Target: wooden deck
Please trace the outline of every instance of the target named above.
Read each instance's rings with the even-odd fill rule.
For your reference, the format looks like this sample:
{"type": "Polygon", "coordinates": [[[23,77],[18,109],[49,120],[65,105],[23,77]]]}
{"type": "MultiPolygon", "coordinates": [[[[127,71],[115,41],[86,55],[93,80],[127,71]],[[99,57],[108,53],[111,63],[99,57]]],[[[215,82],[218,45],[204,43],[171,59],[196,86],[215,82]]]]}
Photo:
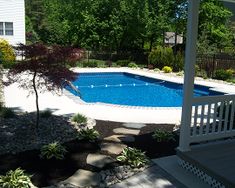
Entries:
{"type": "Polygon", "coordinates": [[[177,154],[183,160],[192,164],[199,169],[203,171],[218,181],[225,185],[226,188],[234,188],[235,186],[235,140],[230,140],[226,141],[223,141],[215,143],[207,144],[196,146],[192,146],[192,147],[191,151],[187,152],[182,152],[178,151],[177,154]]]}

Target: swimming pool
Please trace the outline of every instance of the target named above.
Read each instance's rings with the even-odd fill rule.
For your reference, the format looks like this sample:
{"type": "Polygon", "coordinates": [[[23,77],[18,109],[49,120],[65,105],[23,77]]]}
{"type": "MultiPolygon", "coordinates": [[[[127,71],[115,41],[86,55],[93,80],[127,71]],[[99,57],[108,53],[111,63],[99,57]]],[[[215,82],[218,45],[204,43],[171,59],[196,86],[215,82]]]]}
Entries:
{"type": "MultiPolygon", "coordinates": [[[[81,94],[81,99],[86,102],[91,103],[99,102],[112,104],[133,106],[156,107],[178,107],[182,106],[183,94],[183,85],[158,79],[137,75],[129,73],[121,72],[117,72],[113,73],[79,73],[77,79],[73,83],[74,86],[77,87],[81,94]]],[[[211,91],[209,87],[195,85],[194,90],[194,96],[198,96],[219,95],[224,94],[219,92],[211,91]]],[[[78,94],[70,87],[66,85],[66,89],[75,95],[78,94]]]]}

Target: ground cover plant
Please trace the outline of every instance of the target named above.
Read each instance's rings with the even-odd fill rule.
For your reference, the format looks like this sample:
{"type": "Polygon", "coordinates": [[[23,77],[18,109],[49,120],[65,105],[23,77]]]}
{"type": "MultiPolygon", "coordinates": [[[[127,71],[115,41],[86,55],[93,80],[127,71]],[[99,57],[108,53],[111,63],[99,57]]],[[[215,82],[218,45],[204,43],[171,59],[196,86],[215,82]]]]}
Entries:
{"type": "Polygon", "coordinates": [[[41,154],[40,152],[40,157],[44,159],[50,159],[54,158],[58,160],[63,160],[65,156],[65,155],[67,152],[66,148],[63,146],[58,142],[55,142],[51,143],[47,145],[42,146],[41,151],[40,149],[41,154]]]}
{"type": "Polygon", "coordinates": [[[72,118],[72,120],[71,118],[72,122],[74,122],[78,124],[86,124],[87,122],[87,118],[85,116],[78,113],[79,114],[75,114],[72,118]]]}

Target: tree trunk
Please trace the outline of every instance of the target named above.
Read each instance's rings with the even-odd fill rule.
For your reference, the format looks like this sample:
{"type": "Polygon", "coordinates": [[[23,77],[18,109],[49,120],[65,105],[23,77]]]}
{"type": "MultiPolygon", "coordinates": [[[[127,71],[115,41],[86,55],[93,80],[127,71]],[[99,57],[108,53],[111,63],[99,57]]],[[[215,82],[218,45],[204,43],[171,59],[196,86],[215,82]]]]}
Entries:
{"type": "Polygon", "coordinates": [[[36,79],[37,73],[35,70],[33,77],[33,88],[35,93],[36,101],[36,111],[37,109],[36,114],[36,129],[38,129],[39,123],[39,109],[38,98],[38,94],[36,86],[36,79]]]}
{"type": "Polygon", "coordinates": [[[150,42],[149,51],[151,52],[152,51],[153,41],[153,37],[151,35],[150,42]]]}
{"type": "Polygon", "coordinates": [[[177,52],[177,38],[178,32],[176,28],[175,35],[175,39],[174,44],[175,42],[174,47],[174,56],[176,56],[177,52]]]}

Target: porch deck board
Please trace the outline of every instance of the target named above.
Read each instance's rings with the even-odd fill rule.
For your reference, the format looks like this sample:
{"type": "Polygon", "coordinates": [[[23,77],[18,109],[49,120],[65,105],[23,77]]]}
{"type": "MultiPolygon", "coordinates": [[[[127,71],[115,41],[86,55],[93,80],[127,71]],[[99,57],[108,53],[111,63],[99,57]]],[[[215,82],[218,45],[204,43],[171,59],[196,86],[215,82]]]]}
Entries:
{"type": "Polygon", "coordinates": [[[231,141],[219,142],[214,144],[210,144],[202,146],[196,146],[192,147],[192,150],[188,152],[178,152],[179,157],[188,162],[201,169],[207,173],[209,175],[213,177],[222,183],[227,187],[235,187],[235,140],[229,140],[231,141]]]}

